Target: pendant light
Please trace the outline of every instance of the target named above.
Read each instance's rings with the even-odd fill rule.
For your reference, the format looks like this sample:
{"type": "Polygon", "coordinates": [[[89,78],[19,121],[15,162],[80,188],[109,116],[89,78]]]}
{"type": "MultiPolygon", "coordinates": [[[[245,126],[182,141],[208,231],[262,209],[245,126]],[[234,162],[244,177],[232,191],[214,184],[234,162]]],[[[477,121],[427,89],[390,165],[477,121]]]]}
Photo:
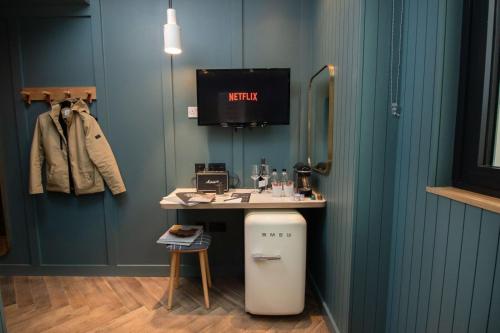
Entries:
{"type": "Polygon", "coordinates": [[[172,7],[172,0],[169,0],[169,7],[167,10],[167,24],[164,25],[164,49],[165,53],[173,55],[182,53],[180,34],[180,28],[176,21],[176,11],[172,7]]]}

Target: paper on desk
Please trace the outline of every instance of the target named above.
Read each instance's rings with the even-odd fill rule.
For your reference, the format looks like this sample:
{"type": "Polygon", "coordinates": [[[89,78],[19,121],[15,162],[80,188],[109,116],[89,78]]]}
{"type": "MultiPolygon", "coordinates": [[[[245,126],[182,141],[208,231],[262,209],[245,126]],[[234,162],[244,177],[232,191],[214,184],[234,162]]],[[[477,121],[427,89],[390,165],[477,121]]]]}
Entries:
{"type": "Polygon", "coordinates": [[[241,198],[227,199],[223,202],[225,203],[240,203],[242,202],[242,198],[240,197],[241,198]]]}
{"type": "Polygon", "coordinates": [[[198,202],[190,202],[186,203],[182,200],[176,196],[165,196],[167,197],[163,197],[162,202],[170,203],[179,204],[186,206],[193,206],[198,204],[198,202]]]}

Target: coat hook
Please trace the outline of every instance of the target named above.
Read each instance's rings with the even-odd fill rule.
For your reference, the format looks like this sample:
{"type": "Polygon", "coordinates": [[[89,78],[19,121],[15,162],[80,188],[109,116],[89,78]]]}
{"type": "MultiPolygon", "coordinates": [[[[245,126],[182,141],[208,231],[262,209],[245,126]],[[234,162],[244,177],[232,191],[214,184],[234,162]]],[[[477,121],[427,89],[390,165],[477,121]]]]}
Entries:
{"type": "Polygon", "coordinates": [[[31,93],[23,90],[22,92],[21,90],[21,93],[23,96],[24,101],[29,105],[31,104],[31,93]]]}
{"type": "Polygon", "coordinates": [[[52,97],[50,92],[48,91],[42,91],[42,93],[45,97],[46,102],[49,104],[51,104],[52,100],[52,97]]]}
{"type": "Polygon", "coordinates": [[[70,98],[71,96],[71,91],[69,90],[65,91],[64,92],[65,98],[70,98]]]}
{"type": "Polygon", "coordinates": [[[88,104],[91,104],[92,102],[92,95],[91,91],[85,91],[87,95],[87,98],[86,99],[88,104]]]}

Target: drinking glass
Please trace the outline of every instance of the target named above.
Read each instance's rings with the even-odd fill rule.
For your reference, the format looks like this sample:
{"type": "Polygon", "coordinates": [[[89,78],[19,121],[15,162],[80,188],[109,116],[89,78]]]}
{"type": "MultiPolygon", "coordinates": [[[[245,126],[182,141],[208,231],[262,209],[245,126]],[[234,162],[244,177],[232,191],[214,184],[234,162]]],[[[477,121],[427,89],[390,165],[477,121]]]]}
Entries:
{"type": "Polygon", "coordinates": [[[257,165],[252,165],[251,168],[251,173],[250,178],[253,180],[254,184],[254,189],[253,193],[257,193],[257,187],[256,182],[259,177],[259,166],[257,165]]]}

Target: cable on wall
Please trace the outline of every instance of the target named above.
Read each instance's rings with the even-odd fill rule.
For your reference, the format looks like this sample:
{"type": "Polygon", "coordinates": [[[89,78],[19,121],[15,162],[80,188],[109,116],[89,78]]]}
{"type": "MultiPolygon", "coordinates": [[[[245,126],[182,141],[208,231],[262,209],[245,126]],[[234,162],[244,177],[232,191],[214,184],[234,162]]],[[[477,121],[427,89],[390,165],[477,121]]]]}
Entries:
{"type": "Polygon", "coordinates": [[[399,22],[396,22],[396,0],[392,0],[392,11],[391,34],[390,68],[390,107],[391,113],[394,117],[399,118],[401,114],[400,111],[399,99],[400,89],[400,75],[401,63],[402,41],[403,18],[404,4],[404,0],[401,0],[399,15],[399,22]],[[396,32],[396,24],[399,23],[399,32],[396,32]],[[397,48],[395,44],[397,37],[397,48]],[[395,56],[395,52],[397,52],[396,58],[395,56]]]}

